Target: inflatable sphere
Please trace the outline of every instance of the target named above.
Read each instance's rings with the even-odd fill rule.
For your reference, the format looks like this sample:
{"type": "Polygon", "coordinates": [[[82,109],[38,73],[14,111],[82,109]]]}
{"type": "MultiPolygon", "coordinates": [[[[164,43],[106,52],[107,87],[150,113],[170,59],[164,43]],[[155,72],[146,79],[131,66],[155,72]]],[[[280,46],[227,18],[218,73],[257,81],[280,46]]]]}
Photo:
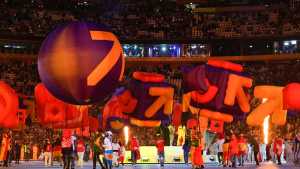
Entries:
{"type": "Polygon", "coordinates": [[[38,69],[41,80],[49,91],[56,97],[63,101],[71,104],[82,105],[91,104],[102,100],[114,91],[123,75],[125,61],[122,55],[122,47],[116,36],[108,29],[102,25],[82,22],[72,22],[70,23],[59,26],[45,38],[40,49],[38,57],[38,69]]]}

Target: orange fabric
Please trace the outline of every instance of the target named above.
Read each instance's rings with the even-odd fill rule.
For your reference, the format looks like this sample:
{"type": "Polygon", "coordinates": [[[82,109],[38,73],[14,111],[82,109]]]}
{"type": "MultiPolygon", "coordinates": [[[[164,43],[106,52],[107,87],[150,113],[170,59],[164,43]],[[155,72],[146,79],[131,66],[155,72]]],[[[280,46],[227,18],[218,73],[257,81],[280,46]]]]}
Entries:
{"type": "Polygon", "coordinates": [[[197,91],[193,91],[191,92],[191,96],[193,100],[199,103],[207,103],[213,99],[217,93],[218,91],[218,87],[216,86],[210,85],[208,79],[205,79],[206,83],[208,87],[208,90],[203,94],[202,94],[197,91]]]}
{"type": "Polygon", "coordinates": [[[169,115],[171,115],[173,106],[174,88],[170,87],[151,87],[149,90],[149,94],[152,96],[159,96],[153,103],[153,104],[149,106],[145,113],[145,115],[147,118],[151,118],[163,105],[164,107],[164,114],[169,115]]]}
{"type": "Polygon", "coordinates": [[[18,128],[20,123],[20,120],[17,114],[19,105],[18,97],[14,90],[7,84],[5,82],[1,81],[0,82],[0,123],[0,127],[9,128],[18,128]]]}
{"type": "Polygon", "coordinates": [[[157,127],[161,125],[161,121],[153,120],[141,120],[134,118],[130,118],[130,123],[137,126],[142,127],[157,127]]]}
{"type": "Polygon", "coordinates": [[[165,79],[164,75],[155,73],[141,72],[138,71],[133,73],[133,78],[137,80],[139,80],[143,82],[163,82],[165,79]]]}
{"type": "Polygon", "coordinates": [[[235,102],[235,100],[237,100],[240,107],[243,112],[249,112],[250,110],[250,106],[248,96],[245,94],[244,89],[245,88],[250,88],[252,85],[252,79],[245,77],[233,74],[230,74],[229,77],[226,91],[226,95],[224,99],[224,104],[231,106],[233,106],[235,102]]]}
{"type": "Polygon", "coordinates": [[[300,83],[289,83],[283,90],[283,95],[284,109],[300,110],[300,96],[299,98],[300,92],[300,83]]]}
{"type": "Polygon", "coordinates": [[[57,122],[61,122],[65,121],[66,117],[66,108],[67,104],[61,101],[54,97],[42,83],[40,83],[36,85],[34,93],[35,95],[37,116],[43,125],[47,125],[51,123],[57,122]]]}
{"type": "Polygon", "coordinates": [[[222,121],[211,120],[210,123],[210,131],[212,132],[219,133],[223,133],[224,122],[222,121]]]}
{"type": "Polygon", "coordinates": [[[172,122],[173,126],[177,127],[181,124],[182,118],[182,108],[181,104],[177,103],[175,103],[173,107],[172,120],[172,122]]]}
{"type": "MultiPolygon", "coordinates": [[[[122,52],[122,48],[120,43],[117,38],[114,34],[110,32],[98,31],[90,31],[91,39],[93,40],[112,41],[113,43],[113,45],[111,49],[107,55],[96,67],[89,75],[87,78],[87,85],[90,86],[94,86],[106,76],[107,74],[117,62],[121,56],[122,57],[123,57],[122,52]]],[[[121,79],[121,77],[124,71],[124,66],[122,66],[121,74],[119,79],[121,79]]]]}
{"type": "Polygon", "coordinates": [[[256,86],[254,89],[254,95],[256,98],[263,99],[268,99],[263,103],[262,103],[258,106],[248,115],[247,120],[247,124],[253,126],[259,126],[263,124],[264,118],[268,116],[269,115],[271,115],[271,119],[272,123],[279,125],[281,125],[285,124],[286,120],[287,111],[283,109],[283,98],[282,93],[283,87],[277,86],[256,86]]]}
{"type": "MultiPolygon", "coordinates": [[[[123,120],[127,120],[128,119],[128,115],[123,113],[123,107],[120,102],[117,96],[113,96],[105,105],[103,111],[103,116],[102,125],[105,129],[107,127],[108,119],[114,117],[115,117],[119,118],[123,120]]],[[[118,125],[122,127],[123,124],[113,123],[110,124],[117,124],[114,129],[119,129],[118,125]]],[[[115,126],[110,126],[113,127],[115,126]]]]}
{"type": "Polygon", "coordinates": [[[187,128],[190,129],[191,129],[197,126],[198,125],[198,121],[195,119],[189,119],[187,122],[187,128]]]}
{"type": "Polygon", "coordinates": [[[227,122],[232,122],[233,120],[233,119],[232,115],[225,114],[218,112],[211,111],[206,109],[201,109],[200,112],[200,116],[206,117],[212,120],[222,121],[227,122]]]}
{"type": "Polygon", "coordinates": [[[138,99],[134,98],[129,90],[125,90],[127,91],[124,91],[121,95],[117,96],[117,98],[120,103],[122,107],[122,112],[127,113],[132,113],[134,110],[136,106],[138,101],[136,100],[138,99]]]}
{"type": "Polygon", "coordinates": [[[226,61],[213,59],[209,59],[207,63],[207,64],[215,67],[222,68],[228,70],[230,70],[238,72],[242,72],[243,70],[243,66],[239,64],[234,63],[226,61]]]}

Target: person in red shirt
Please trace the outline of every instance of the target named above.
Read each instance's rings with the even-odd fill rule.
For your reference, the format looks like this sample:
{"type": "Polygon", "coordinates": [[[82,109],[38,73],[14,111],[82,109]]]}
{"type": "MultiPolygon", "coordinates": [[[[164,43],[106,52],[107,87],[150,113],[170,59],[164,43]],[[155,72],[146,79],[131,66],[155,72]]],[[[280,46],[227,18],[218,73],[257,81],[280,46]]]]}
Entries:
{"type": "Polygon", "coordinates": [[[281,165],[281,155],[283,151],[283,141],[284,143],[283,139],[278,136],[275,140],[274,143],[274,145],[273,150],[275,155],[276,155],[278,163],[278,165],[281,165]]]}
{"type": "Polygon", "coordinates": [[[231,140],[229,144],[229,152],[231,159],[232,163],[232,167],[235,168],[236,166],[236,161],[238,154],[239,150],[238,146],[238,142],[236,136],[233,134],[231,138],[231,140]]]}
{"type": "Polygon", "coordinates": [[[164,153],[164,143],[165,145],[164,140],[160,135],[159,133],[157,136],[158,138],[156,142],[156,146],[159,160],[161,168],[162,167],[164,166],[164,156],[165,158],[164,153]]]}
{"type": "Polygon", "coordinates": [[[130,149],[131,147],[131,158],[133,165],[135,165],[137,161],[140,157],[139,147],[139,143],[136,137],[137,136],[133,136],[131,140],[130,149]]]}
{"type": "Polygon", "coordinates": [[[246,139],[245,139],[243,134],[240,134],[240,136],[238,140],[238,145],[239,153],[238,151],[239,161],[239,166],[244,166],[244,159],[247,153],[247,143],[246,139]]]}
{"type": "Polygon", "coordinates": [[[62,133],[61,145],[62,149],[63,159],[63,165],[64,163],[63,168],[66,169],[70,169],[72,157],[72,151],[73,153],[72,146],[72,142],[71,138],[72,134],[72,130],[70,129],[64,129],[62,133]]]}
{"type": "Polygon", "coordinates": [[[45,163],[45,166],[51,166],[52,162],[52,146],[49,139],[47,139],[46,142],[44,150],[45,151],[44,154],[45,158],[44,156],[45,163]]]}
{"type": "Polygon", "coordinates": [[[83,166],[83,158],[85,150],[85,145],[83,140],[81,139],[80,139],[77,144],[77,146],[78,160],[77,165],[82,168],[83,166]]]}

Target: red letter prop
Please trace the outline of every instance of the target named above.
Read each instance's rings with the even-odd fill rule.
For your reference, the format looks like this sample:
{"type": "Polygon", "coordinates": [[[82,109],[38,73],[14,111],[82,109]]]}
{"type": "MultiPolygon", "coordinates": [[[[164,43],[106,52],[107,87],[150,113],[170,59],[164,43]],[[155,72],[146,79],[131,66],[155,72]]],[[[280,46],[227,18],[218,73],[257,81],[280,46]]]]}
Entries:
{"type": "Polygon", "coordinates": [[[262,99],[266,99],[266,101],[261,104],[251,112],[247,118],[247,121],[248,125],[257,126],[259,126],[263,124],[264,118],[268,116],[269,115],[271,115],[272,121],[272,123],[279,125],[284,125],[286,121],[286,119],[287,111],[283,109],[283,98],[282,93],[283,87],[273,86],[256,86],[254,90],[254,97],[262,99]]]}
{"type": "Polygon", "coordinates": [[[248,112],[250,111],[250,107],[249,100],[247,96],[244,91],[243,87],[250,88],[252,85],[252,79],[246,77],[240,76],[234,74],[230,74],[229,77],[226,93],[226,94],[224,102],[226,105],[233,106],[235,102],[236,97],[242,111],[244,112],[248,112]]]}
{"type": "Polygon", "coordinates": [[[151,87],[149,90],[149,94],[152,96],[159,96],[157,100],[146,110],[145,115],[148,118],[152,117],[163,105],[164,107],[164,112],[166,115],[170,115],[172,112],[173,105],[173,101],[174,89],[170,87],[151,87]]]}
{"type": "Polygon", "coordinates": [[[284,109],[297,110],[299,111],[300,109],[300,84],[298,83],[290,83],[292,84],[288,84],[283,90],[283,95],[284,109]]]}
{"type": "Polygon", "coordinates": [[[6,128],[16,128],[19,126],[20,120],[19,122],[18,111],[19,103],[17,94],[15,92],[11,87],[4,82],[2,81],[0,81],[0,91],[1,95],[0,100],[0,126],[6,128]]]}

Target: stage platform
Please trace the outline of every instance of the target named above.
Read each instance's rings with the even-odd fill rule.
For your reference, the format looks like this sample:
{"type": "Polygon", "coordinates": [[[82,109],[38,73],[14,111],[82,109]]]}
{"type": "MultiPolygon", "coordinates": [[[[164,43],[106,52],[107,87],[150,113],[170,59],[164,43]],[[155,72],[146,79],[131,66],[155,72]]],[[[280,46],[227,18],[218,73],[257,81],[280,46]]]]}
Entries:
{"type": "MultiPolygon", "coordinates": [[[[47,167],[44,166],[42,161],[31,161],[27,162],[22,162],[18,165],[14,164],[8,168],[13,169],[54,169],[63,168],[56,163],[53,165],[55,166],[47,167]]],[[[285,164],[281,166],[278,166],[274,164],[270,163],[264,163],[260,165],[262,166],[256,167],[256,165],[254,164],[247,164],[243,167],[239,167],[237,168],[254,169],[299,169],[300,167],[300,166],[296,166],[293,164],[285,164]]],[[[120,169],[158,169],[160,168],[158,164],[138,164],[134,166],[130,164],[126,164],[125,166],[121,166],[117,168],[120,169]]],[[[179,164],[166,164],[164,168],[165,169],[191,169],[191,165],[179,164]]],[[[90,161],[85,163],[83,168],[77,167],[75,168],[78,169],[92,169],[92,162],[90,161]]],[[[214,169],[221,169],[224,167],[214,166],[205,166],[205,168],[214,169]]],[[[101,167],[97,166],[98,169],[101,169],[99,168],[101,167]]]]}

